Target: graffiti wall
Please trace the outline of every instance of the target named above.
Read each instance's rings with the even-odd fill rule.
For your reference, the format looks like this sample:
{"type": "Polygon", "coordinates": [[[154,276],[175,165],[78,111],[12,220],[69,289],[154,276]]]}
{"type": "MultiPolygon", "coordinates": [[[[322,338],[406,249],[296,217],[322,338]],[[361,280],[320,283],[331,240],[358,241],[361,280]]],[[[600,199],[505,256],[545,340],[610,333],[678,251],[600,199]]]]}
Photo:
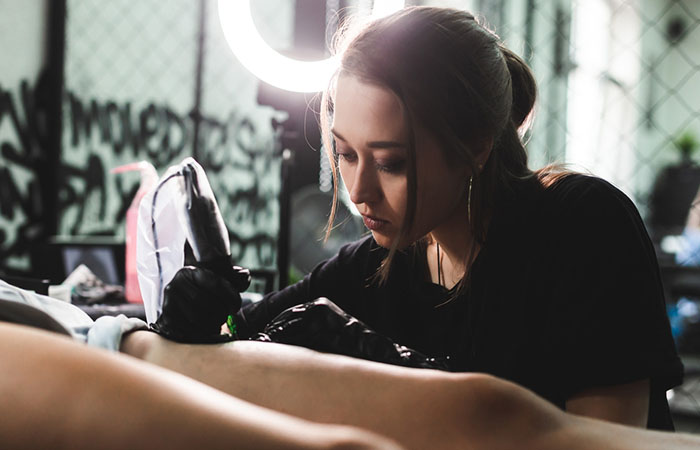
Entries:
{"type": "MultiPolygon", "coordinates": [[[[187,156],[193,156],[204,166],[230,233],[233,257],[238,263],[253,268],[275,268],[279,221],[280,159],[272,119],[283,119],[276,110],[256,103],[258,81],[237,63],[224,41],[214,0],[133,1],[129,0],[68,0],[66,7],[62,143],[57,166],[49,168],[56,173],[57,222],[47,227],[37,162],[46,157],[45,132],[46,122],[53,119],[37,110],[36,93],[45,60],[47,9],[45,1],[3,3],[0,26],[3,31],[0,48],[6,61],[0,73],[0,267],[31,272],[30,252],[32,244],[55,229],[60,236],[124,236],[125,214],[138,187],[139,175],[135,173],[112,174],[111,168],[143,159],[152,162],[160,173],[187,156]]],[[[255,10],[259,23],[275,33],[275,45],[282,48],[291,37],[293,2],[274,3],[255,10]]]]}
{"type": "Polygon", "coordinates": [[[59,195],[59,233],[66,235],[123,235],[125,214],[138,186],[138,173],[111,174],[109,170],[120,165],[141,160],[150,161],[161,173],[187,156],[194,156],[205,169],[230,233],[233,257],[239,263],[252,268],[274,268],[279,220],[280,159],[277,155],[275,133],[270,121],[276,114],[271,108],[258,106],[255,99],[258,82],[241,67],[222,43],[217,20],[211,20],[216,11],[216,2],[206,1],[205,50],[202,60],[198,61],[201,5],[200,1],[176,0],[165,3],[155,0],[136,2],[125,0],[69,0],[66,30],[66,44],[63,147],[61,158],[59,195]],[[197,85],[196,69],[199,63],[202,69],[201,84],[197,85]],[[206,102],[207,98],[218,98],[218,103],[206,102]],[[199,89],[199,114],[195,108],[199,89]],[[199,127],[195,151],[195,126],[199,127]]]}
{"type": "Polygon", "coordinates": [[[2,267],[13,267],[19,270],[28,268],[29,243],[35,238],[41,235],[43,226],[41,218],[42,199],[40,194],[35,166],[41,156],[36,118],[33,106],[33,88],[25,79],[17,89],[7,89],[0,85],[0,257],[3,262],[2,267]]]}
{"type": "Polygon", "coordinates": [[[0,268],[29,269],[29,243],[44,233],[41,217],[42,203],[36,169],[37,164],[44,156],[42,143],[43,127],[36,109],[35,87],[44,63],[42,35],[45,25],[45,1],[27,2],[3,2],[0,17],[0,52],[3,56],[3,64],[0,73],[0,268]]]}
{"type": "MultiPolygon", "coordinates": [[[[68,90],[64,103],[64,141],[59,192],[60,232],[65,235],[123,235],[125,214],[139,185],[139,173],[113,174],[109,170],[130,161],[149,160],[161,174],[170,166],[193,154],[194,113],[179,113],[167,104],[150,103],[137,109],[129,101],[121,103],[111,100],[83,99],[68,90]]],[[[201,118],[197,160],[205,169],[230,233],[233,255],[236,260],[251,267],[273,267],[278,223],[279,159],[275,154],[275,139],[268,120],[260,120],[252,111],[245,112],[232,105],[228,115],[222,118],[207,116],[201,118]]]]}

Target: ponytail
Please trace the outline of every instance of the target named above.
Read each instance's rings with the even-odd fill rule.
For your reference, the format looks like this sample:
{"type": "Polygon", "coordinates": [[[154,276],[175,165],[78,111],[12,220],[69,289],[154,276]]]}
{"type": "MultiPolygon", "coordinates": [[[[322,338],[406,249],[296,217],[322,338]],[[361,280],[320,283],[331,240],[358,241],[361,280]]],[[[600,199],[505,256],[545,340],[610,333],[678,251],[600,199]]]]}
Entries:
{"type": "MultiPolygon", "coordinates": [[[[512,96],[513,100],[511,110],[511,118],[516,129],[520,130],[523,125],[528,126],[530,121],[529,117],[532,113],[537,95],[537,90],[535,78],[531,70],[522,58],[509,49],[501,45],[500,48],[505,60],[511,78],[512,96]]],[[[525,133],[521,131],[521,135],[525,133]]]]}

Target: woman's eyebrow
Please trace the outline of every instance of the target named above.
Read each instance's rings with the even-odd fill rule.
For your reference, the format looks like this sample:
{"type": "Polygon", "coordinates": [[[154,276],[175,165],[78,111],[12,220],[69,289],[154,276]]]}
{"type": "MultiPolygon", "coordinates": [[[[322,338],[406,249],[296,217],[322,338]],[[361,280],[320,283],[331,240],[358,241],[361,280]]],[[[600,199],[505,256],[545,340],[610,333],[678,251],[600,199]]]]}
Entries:
{"type": "Polygon", "coordinates": [[[338,139],[342,141],[347,142],[347,140],[339,133],[334,129],[330,129],[331,133],[338,139]]]}
{"type": "MultiPolygon", "coordinates": [[[[381,141],[370,141],[365,144],[369,148],[377,149],[386,148],[406,148],[406,144],[402,142],[396,141],[386,140],[388,141],[379,140],[381,141]]],[[[344,142],[348,141],[339,133],[335,130],[331,128],[331,133],[338,139],[344,142]]]]}
{"type": "Polygon", "coordinates": [[[405,144],[397,141],[371,141],[366,144],[368,148],[405,148],[406,146],[405,144]]]}

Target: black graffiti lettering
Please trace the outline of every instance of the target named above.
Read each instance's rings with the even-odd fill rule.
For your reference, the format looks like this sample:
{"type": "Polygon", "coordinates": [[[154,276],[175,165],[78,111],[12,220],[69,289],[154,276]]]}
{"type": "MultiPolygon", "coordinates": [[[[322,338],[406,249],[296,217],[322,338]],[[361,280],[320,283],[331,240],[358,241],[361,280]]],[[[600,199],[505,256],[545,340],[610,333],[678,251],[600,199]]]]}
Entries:
{"type": "Polygon", "coordinates": [[[254,154],[257,155],[253,160],[253,164],[252,170],[257,173],[273,173],[273,169],[276,169],[279,174],[279,164],[275,165],[275,158],[269,153],[264,153],[256,149],[254,154]]]}
{"type": "Polygon", "coordinates": [[[10,207],[10,213],[6,217],[12,220],[18,207],[24,213],[26,220],[18,226],[14,242],[7,242],[7,234],[4,230],[0,230],[0,244],[10,244],[0,251],[0,256],[21,255],[28,253],[32,242],[35,242],[43,236],[45,228],[41,220],[41,196],[37,181],[33,180],[28,183],[26,197],[21,197],[14,182],[7,168],[1,168],[0,173],[0,196],[2,200],[2,205],[10,207]]]}
{"type": "Polygon", "coordinates": [[[248,118],[244,118],[241,122],[237,128],[237,132],[235,133],[237,146],[245,153],[250,156],[254,156],[253,148],[255,148],[254,142],[254,138],[256,134],[256,130],[254,124],[248,118]]]}
{"type": "Polygon", "coordinates": [[[190,140],[190,124],[183,118],[169,108],[151,103],[137,113],[135,123],[132,113],[132,104],[128,102],[120,105],[113,101],[101,103],[93,99],[86,103],[69,92],[68,99],[71,115],[72,146],[79,147],[82,141],[91,142],[94,131],[98,131],[101,143],[110,145],[115,155],[122,155],[126,149],[130,149],[135,157],[142,153],[158,167],[170,162],[184,151],[190,140]]]}
{"type": "Polygon", "coordinates": [[[113,100],[102,106],[94,99],[88,102],[88,108],[74,94],[68,93],[68,99],[71,121],[71,145],[78,148],[84,140],[88,145],[93,140],[93,129],[99,133],[99,142],[110,145],[116,154],[121,154],[126,146],[133,146],[134,140],[132,139],[130,109],[130,104],[126,104],[121,109],[113,100]]]}
{"type": "MultiPolygon", "coordinates": [[[[64,211],[72,205],[78,204],[78,195],[74,187],[65,181],[60,184],[58,192],[58,207],[59,211],[64,211]]],[[[66,180],[69,178],[65,176],[65,172],[69,171],[68,166],[62,165],[60,173],[62,174],[61,179],[66,180]]]]}
{"type": "Polygon", "coordinates": [[[120,121],[118,115],[118,108],[115,102],[111,101],[108,101],[99,114],[100,119],[101,141],[104,144],[111,144],[115,153],[120,154],[123,146],[123,136],[116,137],[117,126],[121,129],[120,121]],[[117,118],[116,127],[113,118],[116,114],[117,118]]]}
{"type": "Polygon", "coordinates": [[[132,107],[131,102],[127,102],[120,108],[121,126],[125,134],[125,145],[130,145],[134,155],[139,155],[141,150],[140,135],[138,128],[134,123],[132,113],[131,115],[132,107]]]}
{"type": "Polygon", "coordinates": [[[216,120],[208,118],[203,118],[200,123],[200,147],[203,163],[208,170],[212,170],[216,172],[224,170],[222,146],[222,139],[225,139],[223,131],[225,128],[225,124],[216,120]]]}
{"type": "Polygon", "coordinates": [[[140,133],[140,142],[141,148],[145,149],[148,156],[151,160],[157,161],[159,160],[160,144],[153,139],[157,136],[160,120],[160,116],[159,111],[154,104],[150,103],[139,115],[140,133]]]}
{"type": "Polygon", "coordinates": [[[0,170],[0,215],[10,220],[13,220],[15,216],[15,210],[16,206],[21,206],[20,193],[13,179],[12,175],[7,167],[2,167],[0,170]]]}
{"type": "Polygon", "coordinates": [[[239,261],[243,259],[248,252],[253,251],[257,260],[261,262],[261,266],[271,267],[275,263],[276,247],[277,243],[275,238],[267,234],[258,234],[251,236],[241,236],[235,233],[230,234],[232,257],[233,261],[239,261]]]}
{"type": "MultiPolygon", "coordinates": [[[[64,97],[65,126],[68,148],[64,148],[75,162],[76,153],[83,155],[76,164],[63,158],[58,167],[57,205],[60,219],[70,210],[70,223],[63,223],[61,229],[73,234],[84,234],[87,228],[90,234],[109,234],[114,232],[123,220],[139,184],[127,183],[120,177],[106,177],[106,161],[113,165],[114,154],[128,160],[148,159],[160,170],[192,148],[194,114],[180,115],[164,104],[151,103],[140,109],[132,108],[132,103],[109,100],[83,99],[68,90],[64,97]],[[99,220],[102,228],[98,230],[94,225],[85,227],[87,220],[99,220]],[[114,180],[108,189],[107,180],[114,180]],[[127,158],[130,152],[135,158],[127,158]]],[[[210,179],[229,177],[237,171],[248,171],[256,174],[257,181],[251,186],[230,192],[215,192],[218,198],[225,199],[227,206],[224,221],[229,224],[241,223],[252,224],[257,233],[251,237],[231,233],[232,245],[238,256],[256,257],[260,267],[273,266],[276,253],[276,200],[260,189],[259,181],[273,175],[271,170],[278,167],[279,161],[272,147],[273,136],[260,136],[273,130],[258,130],[252,119],[233,110],[223,119],[215,117],[199,117],[199,158],[210,179]]],[[[0,89],[0,126],[9,122],[12,135],[3,134],[0,138],[0,216],[7,221],[0,230],[0,258],[28,255],[30,243],[43,233],[42,200],[35,168],[42,154],[47,118],[37,101],[43,97],[24,80],[16,94],[0,89]],[[18,170],[30,171],[29,181],[18,170]],[[8,223],[16,221],[19,214],[22,223],[14,225],[8,223]]]]}
{"type": "Polygon", "coordinates": [[[28,238],[30,242],[35,242],[42,237],[44,230],[44,224],[42,224],[40,214],[42,210],[42,199],[40,189],[37,180],[31,180],[28,185],[28,200],[27,204],[29,207],[25,212],[29,219],[22,230],[22,236],[28,238]]]}
{"type": "Polygon", "coordinates": [[[94,126],[99,120],[99,106],[96,100],[90,101],[88,109],[84,107],[82,102],[71,93],[68,94],[71,116],[71,145],[77,147],[81,145],[81,139],[90,142],[92,137],[92,130],[94,126]]]}
{"type": "Polygon", "coordinates": [[[109,101],[103,111],[105,127],[103,137],[103,142],[111,144],[116,155],[121,155],[125,147],[130,146],[131,144],[130,107],[129,103],[120,109],[118,105],[113,101],[109,101]]]}
{"type": "Polygon", "coordinates": [[[77,207],[77,215],[70,228],[72,234],[77,235],[81,234],[80,229],[84,224],[85,212],[87,205],[87,199],[92,195],[98,195],[100,205],[98,211],[98,218],[103,219],[106,217],[106,204],[107,194],[104,173],[104,167],[101,160],[98,155],[93,153],[88,156],[85,168],[76,167],[63,163],[59,169],[60,180],[58,195],[58,201],[59,211],[64,211],[70,207],[77,207]],[[79,180],[83,182],[83,188],[78,191],[72,184],[70,180],[79,180]]]}
{"type": "Polygon", "coordinates": [[[230,113],[226,121],[221,121],[211,117],[199,116],[193,110],[185,117],[180,116],[170,108],[152,103],[148,105],[138,113],[137,130],[132,125],[131,103],[120,106],[111,100],[103,105],[95,100],[87,101],[88,106],[74,95],[69,93],[68,100],[70,104],[72,131],[72,146],[79,146],[83,139],[90,140],[94,129],[99,129],[101,142],[109,144],[117,155],[122,154],[125,148],[130,146],[135,156],[143,150],[146,157],[158,167],[168,164],[184,152],[192,137],[191,129],[194,121],[199,120],[199,135],[200,163],[208,170],[219,172],[225,169],[226,153],[236,151],[243,154],[248,161],[238,168],[252,169],[252,161],[264,158],[267,166],[273,159],[271,149],[261,148],[256,139],[258,131],[254,123],[248,117],[240,117],[234,112],[230,113]]]}
{"type": "Polygon", "coordinates": [[[71,234],[77,235],[81,234],[80,229],[83,224],[87,207],[87,199],[93,195],[98,195],[99,200],[98,219],[102,222],[106,216],[106,206],[107,194],[104,175],[105,171],[102,161],[99,156],[93,153],[89,155],[86,168],[83,170],[73,167],[66,167],[65,173],[70,173],[72,176],[82,178],[85,184],[84,188],[80,194],[75,193],[74,201],[78,208],[78,212],[75,220],[71,227],[71,234]]]}
{"type": "MultiPolygon", "coordinates": [[[[256,230],[268,228],[272,222],[277,220],[269,199],[260,195],[258,184],[256,183],[249,189],[227,194],[225,198],[230,207],[227,212],[224,222],[231,223],[251,223],[256,230]]],[[[249,251],[253,251],[262,267],[270,267],[274,265],[276,252],[276,238],[273,230],[267,233],[259,232],[251,236],[245,236],[232,229],[229,236],[232,243],[232,253],[234,260],[243,258],[249,251]]]]}
{"type": "Polygon", "coordinates": [[[24,167],[29,167],[31,163],[28,163],[27,158],[19,153],[15,146],[8,142],[4,142],[0,147],[1,149],[0,151],[4,160],[20,165],[24,167]]]}
{"type": "MultiPolygon", "coordinates": [[[[10,92],[2,90],[0,85],[0,126],[2,123],[3,119],[6,114],[9,114],[12,127],[22,147],[26,149],[30,148],[31,134],[29,127],[21,122],[18,112],[10,92]]],[[[31,110],[28,107],[27,99],[30,97],[26,92],[21,96],[25,101],[23,104],[26,112],[25,116],[31,114],[31,110]]],[[[27,89],[24,82],[21,85],[21,91],[26,91],[27,89]]]]}
{"type": "Polygon", "coordinates": [[[42,221],[42,199],[35,170],[38,163],[43,156],[41,143],[45,136],[45,117],[40,115],[35,103],[35,96],[26,80],[20,83],[18,104],[10,91],[5,91],[0,85],[0,126],[8,116],[13,139],[5,135],[0,145],[0,151],[4,165],[0,170],[0,217],[14,222],[18,215],[22,223],[16,226],[14,233],[9,233],[5,230],[0,230],[0,266],[4,266],[8,257],[27,255],[32,244],[45,233],[45,225],[42,221]],[[24,189],[20,189],[18,181],[27,177],[27,172],[30,179],[24,183],[24,189]],[[6,240],[14,234],[12,243],[6,240]],[[20,176],[19,170],[26,172],[20,176]],[[20,111],[24,113],[21,118],[20,111]]]}
{"type": "Polygon", "coordinates": [[[0,84],[0,126],[5,116],[8,112],[12,118],[12,112],[11,110],[14,106],[10,92],[4,91],[0,84]]]}
{"type": "MultiPolygon", "coordinates": [[[[25,123],[24,130],[21,134],[21,143],[26,152],[27,156],[34,160],[38,160],[44,158],[41,149],[47,147],[46,136],[46,121],[45,112],[37,103],[35,94],[25,79],[20,85],[20,93],[22,101],[22,106],[25,113],[25,123]]],[[[46,83],[42,83],[39,87],[46,91],[46,83]]]]}
{"type": "Polygon", "coordinates": [[[169,108],[165,108],[165,115],[163,136],[161,142],[161,147],[166,150],[169,160],[182,153],[190,138],[188,128],[184,120],[169,108]]]}
{"type": "Polygon", "coordinates": [[[250,189],[238,191],[225,196],[228,204],[232,205],[230,209],[230,217],[234,222],[249,223],[253,223],[255,227],[260,227],[270,223],[270,201],[260,195],[257,184],[250,189]]]}
{"type": "Polygon", "coordinates": [[[106,210],[106,192],[105,179],[104,175],[105,171],[102,161],[97,155],[93,154],[89,156],[86,174],[86,186],[85,190],[88,195],[92,191],[96,190],[99,191],[100,199],[99,217],[101,220],[105,218],[106,210]]]}

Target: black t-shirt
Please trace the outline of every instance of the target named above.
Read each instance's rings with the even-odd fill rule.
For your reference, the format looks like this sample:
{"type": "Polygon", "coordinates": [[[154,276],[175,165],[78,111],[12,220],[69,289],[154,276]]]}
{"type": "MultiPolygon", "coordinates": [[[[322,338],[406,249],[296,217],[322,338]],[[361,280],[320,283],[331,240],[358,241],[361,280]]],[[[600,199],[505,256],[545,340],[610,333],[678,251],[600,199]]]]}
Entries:
{"type": "Polygon", "coordinates": [[[672,341],[655,252],[636,208],[624,194],[602,179],[581,175],[569,175],[545,189],[537,183],[524,183],[522,189],[505,197],[493,215],[484,244],[472,266],[470,290],[446,303],[452,293],[428,280],[425,255],[409,250],[398,254],[386,285],[380,288],[371,281],[387,251],[369,237],[343,247],[336,256],[320,264],[301,281],[243,309],[239,317],[254,333],[287,307],[325,296],[349,313],[396,342],[435,357],[448,357],[452,370],[484,372],[516,382],[563,408],[568,397],[588,388],[621,384],[649,378],[651,382],[649,428],[673,429],[664,391],[681,383],[683,368],[672,341]]]}

